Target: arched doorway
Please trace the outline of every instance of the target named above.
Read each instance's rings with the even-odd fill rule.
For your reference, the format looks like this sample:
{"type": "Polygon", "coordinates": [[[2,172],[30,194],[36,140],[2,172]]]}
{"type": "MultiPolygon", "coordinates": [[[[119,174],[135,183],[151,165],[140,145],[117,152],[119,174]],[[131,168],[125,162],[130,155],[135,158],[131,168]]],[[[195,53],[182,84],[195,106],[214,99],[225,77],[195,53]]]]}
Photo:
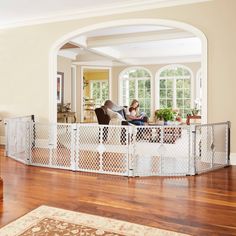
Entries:
{"type": "Polygon", "coordinates": [[[170,20],[145,18],[143,19],[133,19],[112,21],[91,25],[84,27],[69,33],[60,38],[52,45],[49,56],[49,114],[49,118],[50,122],[56,122],[57,116],[57,108],[56,85],[57,61],[57,53],[61,46],[71,39],[75,37],[84,33],[100,29],[103,29],[111,27],[122,26],[133,26],[142,24],[143,25],[157,25],[162,26],[173,27],[188,31],[192,33],[198,37],[201,41],[202,45],[201,64],[202,65],[203,95],[204,98],[202,104],[202,120],[205,124],[207,121],[207,39],[203,32],[191,25],[182,22],[170,20]]]}

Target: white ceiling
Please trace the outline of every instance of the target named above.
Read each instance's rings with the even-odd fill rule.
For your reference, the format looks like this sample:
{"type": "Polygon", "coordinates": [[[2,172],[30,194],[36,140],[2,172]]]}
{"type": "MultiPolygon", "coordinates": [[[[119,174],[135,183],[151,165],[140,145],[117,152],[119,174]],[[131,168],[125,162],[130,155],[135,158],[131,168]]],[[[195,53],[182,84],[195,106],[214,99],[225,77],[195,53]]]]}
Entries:
{"type": "Polygon", "coordinates": [[[140,59],[140,63],[144,63],[143,60],[149,61],[149,58],[153,59],[154,58],[161,58],[191,56],[196,56],[201,54],[201,41],[197,38],[187,38],[183,39],[175,39],[169,40],[153,41],[137,43],[131,43],[113,46],[111,47],[103,47],[91,48],[99,52],[104,53],[108,52],[110,50],[117,52],[118,57],[117,59],[129,64],[133,64],[132,58],[134,61],[134,65],[140,59]]]}
{"type": "Polygon", "coordinates": [[[98,30],[93,31],[86,34],[87,37],[106,36],[116,35],[121,34],[136,33],[145,32],[149,32],[165,30],[170,29],[169,27],[154,25],[136,25],[131,27],[129,26],[115,27],[98,30]]]}
{"type": "Polygon", "coordinates": [[[141,25],[137,26],[133,26],[115,27],[91,32],[72,39],[70,42],[83,47],[71,49],[60,50],[59,55],[73,59],[77,63],[81,65],[96,65],[100,64],[105,66],[116,65],[138,65],[153,64],[191,62],[200,61],[202,48],[201,47],[201,41],[192,34],[179,29],[173,29],[161,26],[152,26],[141,25]]]}
{"type": "Polygon", "coordinates": [[[0,28],[15,27],[24,25],[28,25],[44,23],[48,22],[90,17],[104,15],[108,15],[112,14],[125,12],[138,11],[146,9],[151,9],[161,7],[165,7],[177,5],[196,3],[208,1],[212,0],[39,0],[0,0],[0,28]]]}

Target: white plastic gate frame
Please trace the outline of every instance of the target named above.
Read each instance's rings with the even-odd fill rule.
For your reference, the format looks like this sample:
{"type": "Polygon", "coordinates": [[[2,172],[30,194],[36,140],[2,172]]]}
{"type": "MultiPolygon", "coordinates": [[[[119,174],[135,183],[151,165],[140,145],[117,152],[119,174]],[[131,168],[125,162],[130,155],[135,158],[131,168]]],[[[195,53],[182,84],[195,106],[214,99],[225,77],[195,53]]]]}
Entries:
{"type": "Polygon", "coordinates": [[[29,147],[30,145],[30,123],[32,120],[33,116],[27,116],[23,117],[19,117],[8,119],[5,123],[5,138],[6,136],[5,152],[6,156],[8,156],[16,160],[26,164],[29,164],[30,151],[29,147]]]}
{"type": "Polygon", "coordinates": [[[200,173],[207,172],[211,170],[218,169],[229,165],[230,161],[230,121],[225,123],[219,123],[200,125],[195,125],[194,136],[194,161],[195,173],[200,173]]]}
{"type": "Polygon", "coordinates": [[[219,168],[229,165],[229,122],[219,123],[215,124],[182,126],[118,126],[91,124],[45,124],[33,122],[30,117],[24,118],[17,118],[5,120],[7,141],[6,148],[6,154],[10,157],[29,165],[72,170],[79,171],[127,176],[178,176],[193,175],[219,168]]]}

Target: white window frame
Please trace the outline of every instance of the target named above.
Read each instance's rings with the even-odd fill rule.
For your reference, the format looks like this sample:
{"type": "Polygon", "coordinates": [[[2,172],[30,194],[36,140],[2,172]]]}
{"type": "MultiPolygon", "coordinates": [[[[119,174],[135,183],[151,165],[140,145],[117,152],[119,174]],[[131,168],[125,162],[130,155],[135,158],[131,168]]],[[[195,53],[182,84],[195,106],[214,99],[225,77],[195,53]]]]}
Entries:
{"type": "Polygon", "coordinates": [[[170,70],[176,68],[176,67],[180,67],[187,70],[190,74],[191,92],[191,98],[190,96],[191,102],[191,108],[195,107],[194,106],[194,79],[192,70],[186,66],[181,64],[170,64],[159,69],[157,73],[156,74],[156,78],[155,95],[156,93],[155,100],[155,109],[160,109],[160,98],[159,94],[160,88],[160,80],[163,79],[173,79],[173,101],[173,109],[177,109],[176,104],[176,80],[179,79],[189,78],[189,76],[180,76],[174,77],[176,76],[168,77],[161,77],[161,73],[166,70],[170,70]]]}
{"type": "MultiPolygon", "coordinates": [[[[109,86],[109,81],[107,80],[101,80],[97,79],[99,80],[90,80],[89,89],[90,87],[90,98],[92,98],[93,92],[92,90],[93,86],[92,85],[94,82],[99,83],[100,83],[100,95],[102,95],[102,83],[107,82],[108,84],[108,88],[109,86]]],[[[108,98],[106,99],[109,99],[109,90],[108,93],[108,98]]],[[[102,97],[99,98],[102,99],[102,97]]]]}
{"type": "MultiPolygon", "coordinates": [[[[149,80],[150,78],[150,90],[151,94],[150,99],[150,112],[152,117],[154,111],[153,106],[153,76],[151,71],[145,67],[139,66],[135,66],[137,67],[128,67],[122,71],[121,71],[119,75],[118,92],[118,100],[120,105],[127,105],[129,106],[131,104],[123,104],[123,81],[126,80],[128,81],[135,80],[135,98],[139,99],[138,98],[138,81],[141,80],[149,80]],[[146,77],[128,78],[124,78],[124,74],[125,74],[131,70],[136,70],[138,69],[145,70],[150,76],[151,77],[146,77]]],[[[126,92],[128,93],[128,88],[126,92]]],[[[130,96],[126,96],[127,98],[130,96]]]]}

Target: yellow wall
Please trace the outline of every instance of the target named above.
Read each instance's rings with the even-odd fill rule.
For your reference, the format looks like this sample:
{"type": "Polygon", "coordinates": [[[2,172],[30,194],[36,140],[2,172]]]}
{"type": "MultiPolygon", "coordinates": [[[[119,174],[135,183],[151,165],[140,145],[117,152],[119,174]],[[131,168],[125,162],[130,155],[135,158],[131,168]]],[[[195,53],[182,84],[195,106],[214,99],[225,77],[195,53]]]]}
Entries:
{"type": "Polygon", "coordinates": [[[6,116],[33,114],[39,117],[41,121],[48,120],[49,114],[49,50],[52,46],[54,42],[64,35],[79,28],[94,24],[110,21],[125,19],[138,18],[169,19],[184,22],[194,26],[204,32],[208,40],[208,114],[209,122],[216,122],[228,120],[232,120],[232,151],[236,153],[236,122],[235,101],[234,97],[236,85],[236,79],[234,79],[234,72],[236,57],[236,32],[235,28],[236,16],[236,0],[215,0],[208,2],[182,6],[148,10],[137,12],[106,16],[52,23],[5,30],[0,30],[0,112],[6,116]]]}
{"type": "Polygon", "coordinates": [[[88,84],[85,89],[84,93],[85,97],[90,97],[90,84],[91,80],[109,80],[109,71],[105,72],[107,71],[98,72],[100,71],[86,71],[88,72],[84,72],[84,77],[87,82],[88,80],[88,84]]]}

